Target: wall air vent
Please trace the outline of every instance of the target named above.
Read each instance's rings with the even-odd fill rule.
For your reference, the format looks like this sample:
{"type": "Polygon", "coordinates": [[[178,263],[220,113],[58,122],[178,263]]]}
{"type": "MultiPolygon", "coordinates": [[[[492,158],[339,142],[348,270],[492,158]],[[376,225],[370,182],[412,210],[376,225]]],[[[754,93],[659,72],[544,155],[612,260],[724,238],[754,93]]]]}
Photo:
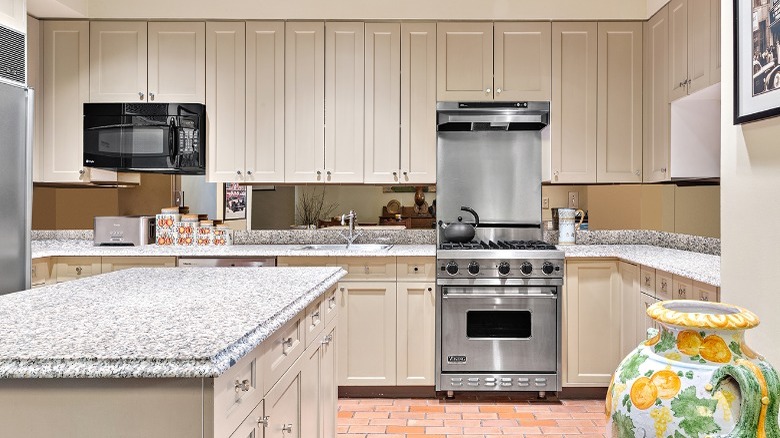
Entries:
{"type": "Polygon", "coordinates": [[[0,78],[17,83],[26,86],[25,43],[26,35],[2,26],[0,26],[0,78]]]}

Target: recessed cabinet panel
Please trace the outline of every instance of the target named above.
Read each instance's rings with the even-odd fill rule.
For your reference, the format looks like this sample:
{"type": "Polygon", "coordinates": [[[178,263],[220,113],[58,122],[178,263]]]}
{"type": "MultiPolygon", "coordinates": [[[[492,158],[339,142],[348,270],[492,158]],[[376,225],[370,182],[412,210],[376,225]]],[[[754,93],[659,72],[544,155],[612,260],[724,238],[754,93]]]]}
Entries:
{"type": "Polygon", "coordinates": [[[479,22],[475,23],[453,22],[442,22],[437,24],[438,68],[437,72],[438,82],[438,101],[493,100],[493,23],[479,22]]]}
{"type": "Polygon", "coordinates": [[[90,102],[145,102],[147,98],[147,22],[93,21],[90,25],[90,102]]]}
{"type": "Polygon", "coordinates": [[[549,101],[551,97],[551,25],[548,21],[543,23],[523,22],[510,23],[506,22],[499,22],[494,24],[495,29],[494,44],[494,73],[495,99],[506,101],[549,101]]]}
{"type": "Polygon", "coordinates": [[[688,94],[690,94],[707,87],[713,82],[710,81],[711,65],[711,53],[710,49],[712,42],[710,29],[711,19],[711,0],[686,0],[688,3],[688,48],[688,79],[689,81],[688,94]]]}
{"type": "Polygon", "coordinates": [[[397,355],[397,370],[396,385],[434,385],[435,347],[435,302],[434,283],[398,283],[397,298],[397,335],[396,339],[397,355]]]}
{"type": "Polygon", "coordinates": [[[365,50],[365,167],[364,182],[369,183],[399,183],[400,171],[401,140],[399,127],[401,123],[401,25],[397,23],[366,23],[365,28],[366,37],[365,50]]]}
{"type": "Polygon", "coordinates": [[[27,17],[25,4],[25,0],[0,0],[0,25],[2,25],[23,33],[27,30],[27,17]]]}
{"type": "Polygon", "coordinates": [[[241,22],[207,22],[206,61],[206,69],[207,93],[206,104],[209,109],[207,113],[207,177],[210,182],[244,182],[245,120],[245,104],[246,100],[245,85],[245,24],[241,22]]]}
{"type": "Polygon", "coordinates": [[[325,182],[324,163],[324,128],[325,51],[324,22],[287,22],[286,27],[285,50],[285,182],[292,183],[325,182]]]}
{"type": "Polygon", "coordinates": [[[597,175],[596,181],[600,183],[631,182],[642,182],[642,22],[611,22],[598,24],[598,90],[597,175]]]}
{"type": "Polygon", "coordinates": [[[148,30],[148,102],[186,102],[205,103],[205,76],[206,72],[205,61],[205,22],[149,22],[148,30]]]}
{"type": "Polygon", "coordinates": [[[246,22],[246,139],[245,166],[246,170],[245,181],[250,182],[284,182],[284,162],[285,104],[284,87],[285,81],[284,58],[284,22],[246,22]]]}
{"type": "Polygon", "coordinates": [[[552,23],[553,35],[553,96],[551,112],[551,147],[552,183],[591,183],[596,181],[597,96],[598,85],[597,24],[590,22],[577,23],[571,22],[552,23]]]}
{"type": "Polygon", "coordinates": [[[688,11],[687,0],[671,0],[668,6],[669,14],[669,69],[670,73],[669,80],[669,96],[670,102],[686,95],[687,95],[688,65],[688,11]]]}
{"type": "Polygon", "coordinates": [[[643,116],[644,120],[643,163],[643,182],[653,182],[670,180],[669,164],[670,156],[670,114],[669,91],[669,15],[667,5],[645,23],[644,42],[644,71],[643,116]]]}

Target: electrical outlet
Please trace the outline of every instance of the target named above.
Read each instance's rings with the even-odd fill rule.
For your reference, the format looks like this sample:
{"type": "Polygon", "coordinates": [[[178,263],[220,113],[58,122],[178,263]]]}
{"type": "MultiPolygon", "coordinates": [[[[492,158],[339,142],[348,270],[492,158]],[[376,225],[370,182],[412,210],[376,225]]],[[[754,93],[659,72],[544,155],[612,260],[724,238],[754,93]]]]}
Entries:
{"type": "Polygon", "coordinates": [[[568,192],[568,208],[579,208],[579,192],[575,191],[573,192],[568,192]]]}
{"type": "Polygon", "coordinates": [[[548,209],[550,208],[549,201],[549,197],[543,197],[542,200],[542,208],[544,209],[548,209]]]}

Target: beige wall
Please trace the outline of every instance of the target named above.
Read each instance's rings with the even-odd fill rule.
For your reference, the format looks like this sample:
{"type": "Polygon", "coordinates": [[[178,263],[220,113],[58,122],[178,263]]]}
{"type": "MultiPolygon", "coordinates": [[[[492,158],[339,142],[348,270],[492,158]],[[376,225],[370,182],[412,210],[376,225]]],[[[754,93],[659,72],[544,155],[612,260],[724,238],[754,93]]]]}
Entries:
{"type": "MultiPolygon", "coordinates": [[[[536,19],[546,20],[553,19],[647,19],[647,0],[478,0],[399,0],[391,1],[341,0],[337,2],[317,0],[302,0],[291,2],[264,0],[233,0],[227,8],[223,2],[211,0],[134,0],[130,1],[104,0],[88,0],[87,17],[92,18],[150,18],[187,19],[207,17],[213,19],[432,19],[503,20],[536,19]]],[[[36,4],[43,1],[66,1],[62,0],[28,0],[32,9],[41,10],[36,4]]]]}
{"type": "Polygon", "coordinates": [[[722,198],[721,295],[722,301],[744,306],[758,314],[762,321],[760,326],[750,331],[748,341],[754,349],[766,356],[776,366],[780,366],[780,342],[776,339],[780,329],[780,294],[777,289],[780,284],[780,235],[771,224],[780,216],[780,202],[775,201],[780,183],[780,117],[733,127],[733,49],[732,44],[733,3],[729,0],[721,0],[722,34],[722,123],[721,176],[722,198]]]}

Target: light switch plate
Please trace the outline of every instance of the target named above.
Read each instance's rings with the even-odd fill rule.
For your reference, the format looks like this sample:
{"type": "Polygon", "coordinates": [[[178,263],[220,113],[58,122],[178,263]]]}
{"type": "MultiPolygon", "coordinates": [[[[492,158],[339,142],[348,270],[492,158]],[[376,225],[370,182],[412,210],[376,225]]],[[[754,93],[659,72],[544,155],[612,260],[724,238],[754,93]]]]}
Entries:
{"type": "Polygon", "coordinates": [[[568,192],[568,207],[571,208],[579,208],[579,192],[575,191],[571,191],[573,192],[568,192]]]}

